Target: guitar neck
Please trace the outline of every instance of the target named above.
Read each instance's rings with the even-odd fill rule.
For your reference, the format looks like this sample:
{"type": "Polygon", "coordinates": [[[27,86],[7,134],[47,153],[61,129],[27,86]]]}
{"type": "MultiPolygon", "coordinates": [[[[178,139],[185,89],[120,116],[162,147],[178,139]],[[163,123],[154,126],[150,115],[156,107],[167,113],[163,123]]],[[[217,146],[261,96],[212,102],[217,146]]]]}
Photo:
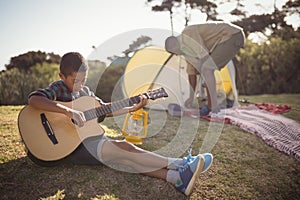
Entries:
{"type": "Polygon", "coordinates": [[[129,98],[113,102],[109,104],[103,105],[102,105],[99,107],[93,109],[87,110],[83,112],[87,121],[100,117],[112,112],[120,110],[123,108],[130,106],[131,106],[140,102],[140,98],[139,96],[135,96],[129,98]]]}

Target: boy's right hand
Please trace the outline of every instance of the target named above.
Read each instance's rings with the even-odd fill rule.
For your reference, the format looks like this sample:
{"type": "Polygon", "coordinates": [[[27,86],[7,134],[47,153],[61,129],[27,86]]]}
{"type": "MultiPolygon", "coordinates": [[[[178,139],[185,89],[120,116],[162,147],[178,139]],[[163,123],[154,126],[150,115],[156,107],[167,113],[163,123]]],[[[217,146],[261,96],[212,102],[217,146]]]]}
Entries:
{"type": "Polygon", "coordinates": [[[70,109],[67,114],[68,117],[74,120],[79,127],[85,126],[84,125],[84,124],[86,121],[85,117],[83,112],[72,109],[70,109]]]}

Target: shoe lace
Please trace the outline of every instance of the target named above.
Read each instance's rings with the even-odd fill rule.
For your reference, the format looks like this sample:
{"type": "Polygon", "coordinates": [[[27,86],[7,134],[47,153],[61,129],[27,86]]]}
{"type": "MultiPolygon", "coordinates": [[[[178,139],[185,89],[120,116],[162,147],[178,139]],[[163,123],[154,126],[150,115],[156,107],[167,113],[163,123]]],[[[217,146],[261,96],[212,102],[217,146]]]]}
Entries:
{"type": "Polygon", "coordinates": [[[178,170],[181,174],[182,173],[188,169],[189,167],[189,165],[187,164],[183,166],[180,166],[178,169],[178,170]]]}
{"type": "Polygon", "coordinates": [[[192,156],[192,148],[190,148],[188,152],[188,155],[187,156],[183,158],[184,162],[184,163],[188,163],[192,161],[193,157],[192,156]]]}

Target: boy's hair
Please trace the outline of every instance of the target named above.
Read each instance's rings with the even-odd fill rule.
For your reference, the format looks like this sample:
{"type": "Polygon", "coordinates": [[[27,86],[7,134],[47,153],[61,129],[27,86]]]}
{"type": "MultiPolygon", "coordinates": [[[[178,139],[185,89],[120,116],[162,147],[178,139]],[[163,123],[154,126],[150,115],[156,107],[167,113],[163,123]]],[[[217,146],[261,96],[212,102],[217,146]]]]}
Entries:
{"type": "Polygon", "coordinates": [[[76,52],[71,52],[64,54],[62,58],[61,57],[60,68],[60,73],[61,73],[65,76],[71,75],[74,72],[86,72],[88,69],[88,64],[84,58],[80,53],[76,52]]]}

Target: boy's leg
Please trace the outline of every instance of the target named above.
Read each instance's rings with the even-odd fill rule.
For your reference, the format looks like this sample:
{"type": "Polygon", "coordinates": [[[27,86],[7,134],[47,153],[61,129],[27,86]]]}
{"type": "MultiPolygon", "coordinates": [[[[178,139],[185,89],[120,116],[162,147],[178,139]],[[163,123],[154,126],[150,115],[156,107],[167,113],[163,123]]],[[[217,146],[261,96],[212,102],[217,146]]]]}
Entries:
{"type": "Polygon", "coordinates": [[[119,159],[121,160],[116,160],[112,162],[115,164],[120,164],[120,165],[128,167],[128,165],[131,169],[130,173],[131,172],[135,173],[139,173],[152,177],[159,178],[165,180],[167,179],[167,174],[169,170],[165,168],[159,169],[138,164],[129,160],[123,159],[119,159]]]}
{"type": "Polygon", "coordinates": [[[129,167],[134,170],[134,172],[145,174],[145,175],[162,179],[167,181],[171,183],[180,191],[187,195],[191,193],[195,182],[200,170],[204,167],[204,160],[203,156],[199,155],[195,157],[195,159],[185,165],[178,168],[178,170],[170,170],[166,169],[168,158],[159,155],[142,149],[135,146],[125,141],[107,141],[103,143],[102,152],[102,160],[105,162],[111,162],[123,165],[129,167]]]}
{"type": "Polygon", "coordinates": [[[99,156],[104,163],[107,162],[111,162],[116,163],[121,160],[125,160],[128,161],[128,164],[133,163],[138,164],[136,165],[144,166],[145,172],[149,171],[150,168],[152,170],[151,171],[160,169],[165,168],[168,166],[168,158],[162,156],[149,151],[147,151],[135,146],[132,144],[125,141],[120,141],[108,140],[103,143],[101,148],[103,148],[98,152],[102,154],[100,155],[99,156]]]}

